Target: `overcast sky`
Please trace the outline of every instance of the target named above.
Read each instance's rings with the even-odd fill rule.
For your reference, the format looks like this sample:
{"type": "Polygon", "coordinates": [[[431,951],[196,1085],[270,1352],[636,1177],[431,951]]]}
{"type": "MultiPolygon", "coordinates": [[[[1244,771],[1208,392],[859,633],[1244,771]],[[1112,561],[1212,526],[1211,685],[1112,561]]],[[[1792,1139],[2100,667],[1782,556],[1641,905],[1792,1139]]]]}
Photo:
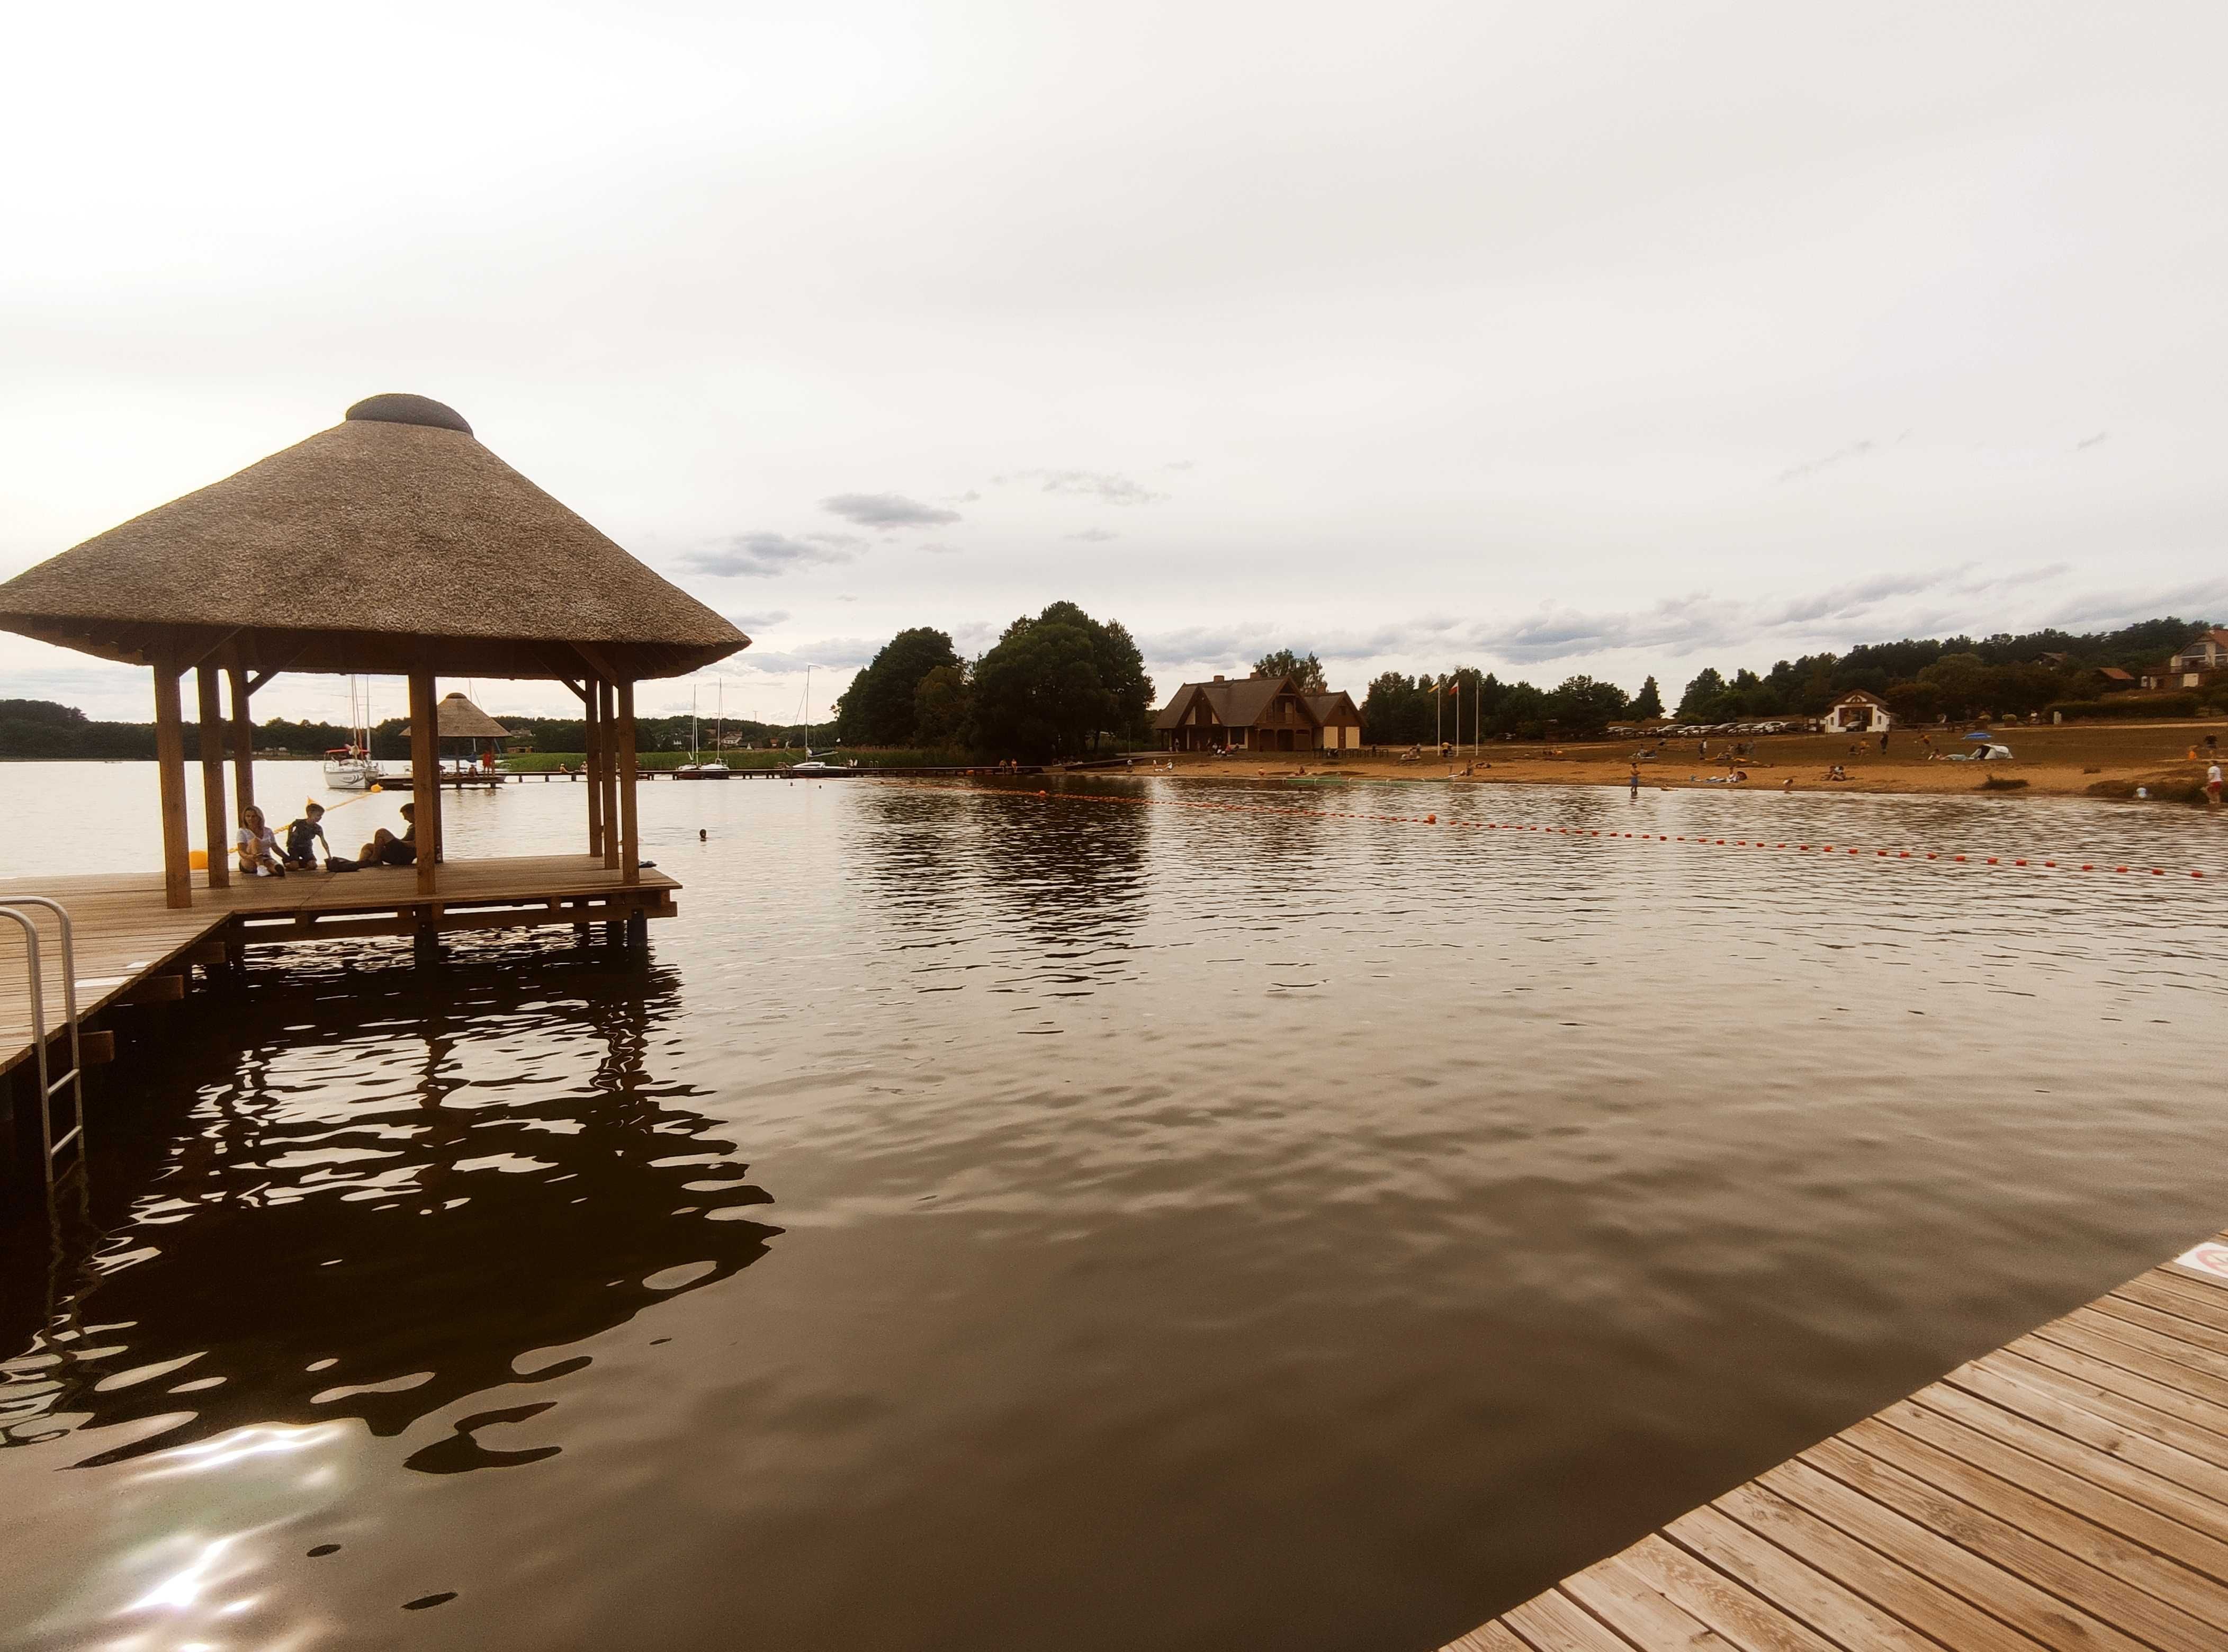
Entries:
{"type": "MultiPolygon", "coordinates": [[[[1905,634],[2228,612],[2228,13],[2217,4],[1712,4],[909,3],[37,7],[14,18],[0,145],[0,575],[329,426],[366,394],[414,390],[455,405],[489,446],[758,639],[722,670],[730,713],[793,716],[812,661],[815,709],[897,628],[933,624],[976,652],[1013,617],[1065,597],[1130,625],[1163,691],[1284,644],[1323,653],[1335,686],[1467,662],[1550,683],[1582,670],[1625,685],[1905,634]]],[[[0,690],[148,717],[146,675],[4,637],[0,690]]],[[[332,714],[347,704],[339,679],[290,678],[258,697],[262,714],[332,714]]],[[[563,709],[562,688],[480,683],[490,710],[563,709]]],[[[645,709],[687,709],[687,681],[646,690],[645,709]]]]}

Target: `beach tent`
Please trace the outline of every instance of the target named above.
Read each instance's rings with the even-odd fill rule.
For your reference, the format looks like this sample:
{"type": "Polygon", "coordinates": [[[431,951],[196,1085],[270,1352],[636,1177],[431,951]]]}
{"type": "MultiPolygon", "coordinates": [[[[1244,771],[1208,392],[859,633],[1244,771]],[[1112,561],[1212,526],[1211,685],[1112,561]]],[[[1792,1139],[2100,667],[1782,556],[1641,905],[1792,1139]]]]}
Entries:
{"type": "MultiPolygon", "coordinates": [[[[589,733],[589,836],[592,850],[637,882],[632,695],[637,681],[686,675],[748,645],[749,638],[722,617],[665,580],[483,445],[455,410],[423,396],[386,394],[355,403],[339,423],[227,477],[138,516],[0,584],[0,628],[153,670],[168,902],[191,905],[179,678],[197,678],[208,842],[226,843],[221,676],[229,678],[236,802],[253,802],[251,694],[277,672],[389,673],[409,678],[420,893],[436,893],[439,824],[434,683],[439,676],[561,680],[583,701],[589,733]]],[[[209,856],[209,883],[225,883],[228,856],[209,856]]]]}

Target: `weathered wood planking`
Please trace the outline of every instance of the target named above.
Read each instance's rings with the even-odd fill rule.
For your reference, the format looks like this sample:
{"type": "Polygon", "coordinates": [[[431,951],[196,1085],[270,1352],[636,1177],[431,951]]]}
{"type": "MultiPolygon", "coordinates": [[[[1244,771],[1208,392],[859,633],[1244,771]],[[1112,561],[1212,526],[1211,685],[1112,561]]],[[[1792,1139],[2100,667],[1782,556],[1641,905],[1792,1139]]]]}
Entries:
{"type": "Polygon", "coordinates": [[[2228,1278],[2169,1262],[1859,1423],[1452,1642],[1443,1652],[1655,1652],[1706,1648],[1745,1652],[2220,1652],[2228,1647],[2228,1278]]]}
{"type": "MultiPolygon", "coordinates": [[[[227,888],[195,887],[191,908],[167,908],[161,872],[0,880],[0,906],[12,894],[45,894],[67,907],[74,927],[80,1014],[85,1017],[129,996],[151,977],[182,970],[194,949],[206,944],[255,944],[383,932],[407,933],[424,912],[448,929],[607,920],[637,908],[650,916],[670,915],[677,881],[650,869],[632,886],[596,856],[572,855],[444,862],[434,896],[419,895],[415,874],[407,868],[234,880],[227,888]]],[[[10,924],[0,936],[0,1073],[31,1054],[30,1000],[20,936],[10,924]]],[[[37,912],[46,940],[44,993],[49,1029],[59,1026],[63,1007],[56,932],[50,915],[37,912]]]]}

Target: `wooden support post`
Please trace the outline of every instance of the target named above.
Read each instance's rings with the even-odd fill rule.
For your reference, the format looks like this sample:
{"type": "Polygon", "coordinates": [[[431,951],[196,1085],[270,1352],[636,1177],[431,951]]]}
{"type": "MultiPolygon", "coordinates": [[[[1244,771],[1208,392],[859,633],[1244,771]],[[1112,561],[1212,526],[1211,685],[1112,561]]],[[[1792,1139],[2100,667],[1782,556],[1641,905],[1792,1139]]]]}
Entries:
{"type": "Polygon", "coordinates": [[[618,818],[614,694],[611,682],[599,679],[596,690],[599,698],[602,752],[601,770],[599,783],[603,793],[604,862],[607,869],[617,869],[621,864],[621,824],[618,818]]]}
{"type": "Polygon", "coordinates": [[[439,794],[437,705],[434,678],[428,669],[414,669],[408,676],[412,774],[413,780],[413,819],[418,893],[429,896],[436,893],[439,794]]]}
{"type": "Polygon", "coordinates": [[[590,855],[600,857],[604,851],[605,823],[603,808],[603,791],[599,766],[601,742],[599,713],[600,699],[595,682],[591,679],[585,695],[585,777],[588,785],[587,807],[590,855]]]}
{"type": "Polygon", "coordinates": [[[619,809],[622,882],[626,885],[638,885],[640,853],[637,791],[638,774],[634,702],[634,685],[631,680],[622,680],[617,686],[618,784],[619,809]]]}
{"type": "Polygon", "coordinates": [[[193,905],[189,861],[189,827],[179,679],[175,654],[166,650],[153,667],[159,787],[163,832],[166,906],[186,909],[193,905]]]}
{"type": "Polygon", "coordinates": [[[234,778],[235,814],[242,813],[255,802],[253,772],[253,729],[251,709],[251,695],[244,666],[235,661],[227,665],[232,706],[232,742],[234,778]]]}
{"type": "Polygon", "coordinates": [[[205,661],[196,667],[200,752],[207,846],[207,884],[211,888],[228,887],[231,855],[225,792],[225,746],[228,732],[222,714],[218,670],[214,665],[205,661]]]}

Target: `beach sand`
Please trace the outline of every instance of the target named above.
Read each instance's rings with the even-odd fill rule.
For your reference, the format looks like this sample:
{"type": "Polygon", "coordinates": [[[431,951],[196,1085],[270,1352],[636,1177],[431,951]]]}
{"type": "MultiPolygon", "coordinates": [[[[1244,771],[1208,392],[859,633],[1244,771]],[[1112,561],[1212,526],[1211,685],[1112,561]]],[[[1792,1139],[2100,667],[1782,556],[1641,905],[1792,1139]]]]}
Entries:
{"type": "MultiPolygon", "coordinates": [[[[2228,752],[2228,719],[2167,723],[1997,727],[2000,740],[2015,753],[2012,761],[1969,762],[1929,759],[1928,737],[1937,752],[1969,751],[1964,728],[1893,731],[1885,753],[1877,738],[1807,734],[1709,738],[1706,759],[1693,737],[1662,741],[1639,765],[1643,787],[1733,789],[1724,778],[1736,769],[1748,775],[1743,788],[1837,792],[1931,793],[1980,791],[1986,782],[2026,781],[2012,792],[2033,796],[2131,797],[2139,785],[2169,801],[2201,803],[2209,733],[2228,752]],[[1746,743],[1749,752],[1729,767],[1725,759],[1736,741],[1746,743]],[[1835,763],[1847,771],[1847,781],[1826,778],[1835,763]]],[[[1335,753],[1160,754],[1178,778],[1338,776],[1359,778],[1448,779],[1470,784],[1628,784],[1635,755],[1651,743],[1629,739],[1580,743],[1497,742],[1404,763],[1394,748],[1335,753]]]]}

